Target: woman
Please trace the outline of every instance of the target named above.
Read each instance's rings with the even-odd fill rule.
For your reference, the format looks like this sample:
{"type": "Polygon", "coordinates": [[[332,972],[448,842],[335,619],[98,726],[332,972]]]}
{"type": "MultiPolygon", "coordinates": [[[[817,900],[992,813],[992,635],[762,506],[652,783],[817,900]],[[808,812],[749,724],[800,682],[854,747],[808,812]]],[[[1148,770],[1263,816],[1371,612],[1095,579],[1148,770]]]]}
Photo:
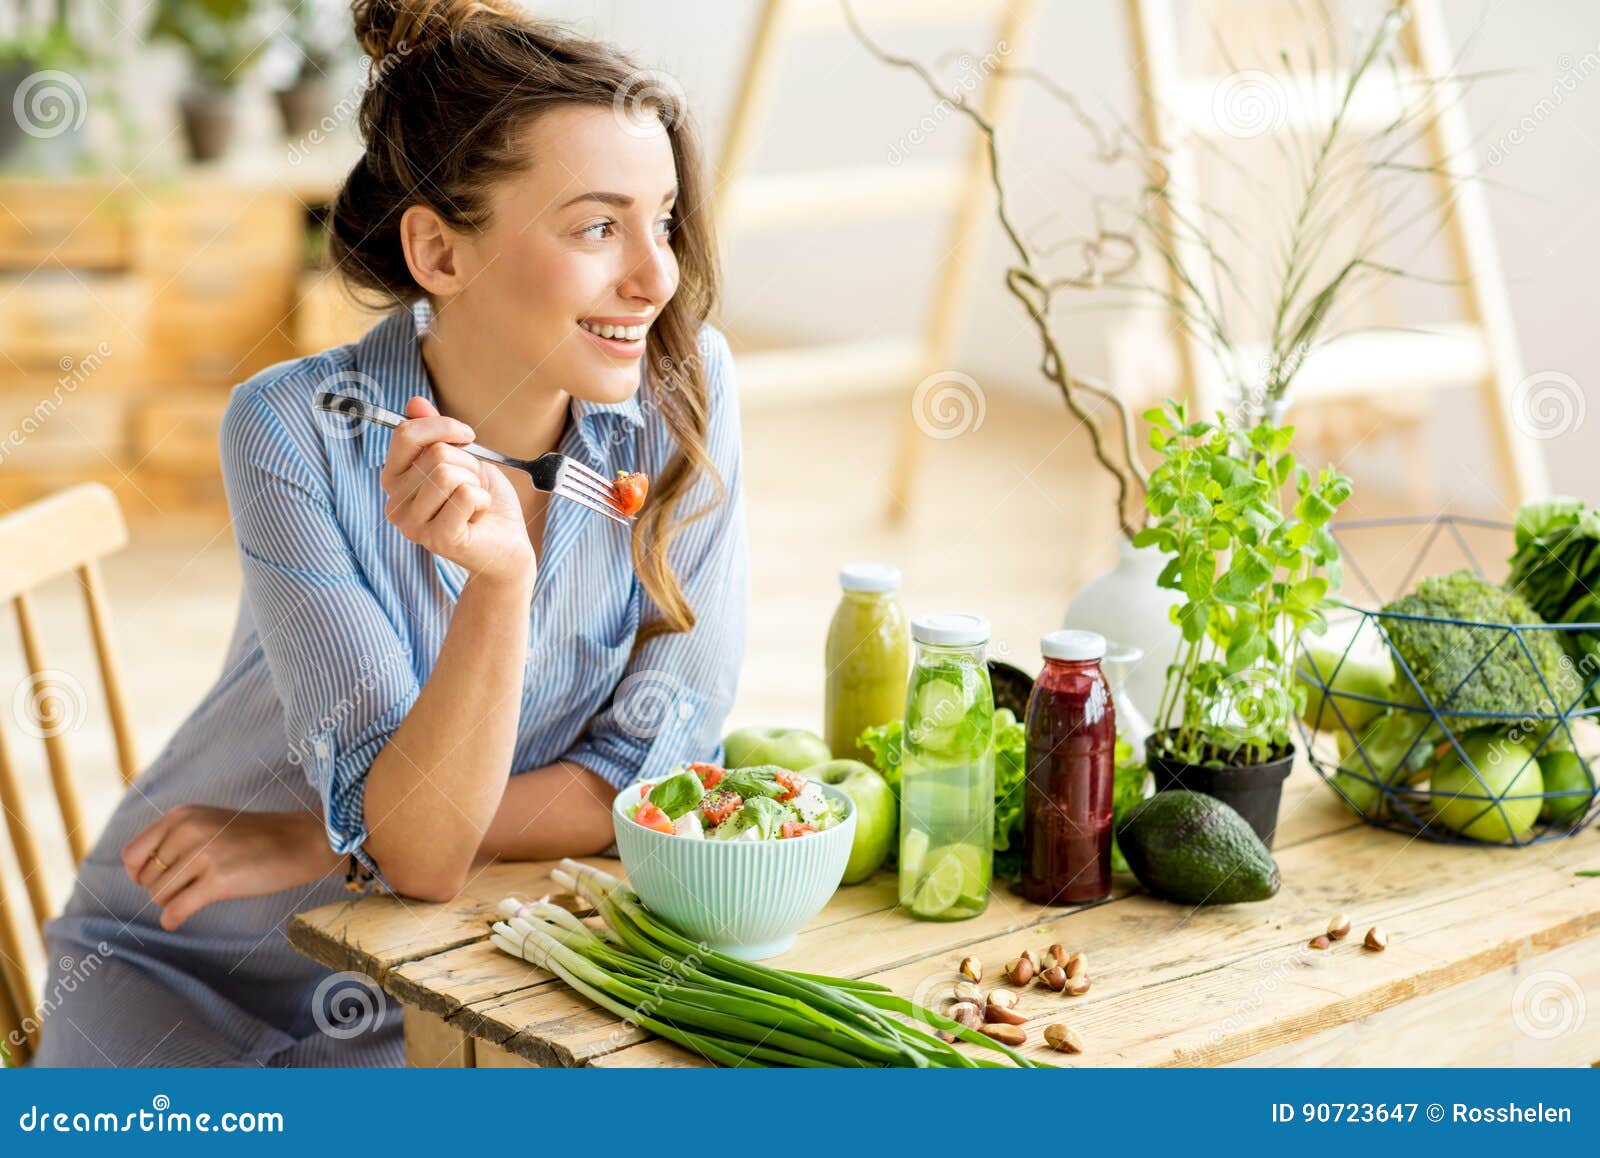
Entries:
{"type": "Polygon", "coordinates": [[[235,390],[222,425],[223,470],[244,573],[244,600],[222,677],[123,802],[82,870],[65,914],[47,928],[51,959],[103,957],[95,973],[46,1016],[37,1065],[399,1065],[397,1008],[358,1032],[328,1021],[332,976],[290,950],[282,928],[289,914],[343,898],[349,874],[425,901],[454,897],[481,861],[595,854],[610,846],[610,802],[621,787],[690,759],[715,759],[743,648],[746,572],[736,398],[725,340],[704,324],[715,297],[714,257],[696,143],[671,93],[638,94],[639,70],[608,47],[555,34],[503,0],[356,0],[355,31],[375,65],[360,113],[366,151],[341,190],[331,217],[332,253],[353,282],[403,305],[356,343],[266,370],[235,390]],[[642,469],[654,483],[633,532],[461,452],[473,440],[523,459],[557,449],[603,473],[642,469]],[[395,433],[312,409],[320,390],[356,395],[409,416],[395,433]]]}

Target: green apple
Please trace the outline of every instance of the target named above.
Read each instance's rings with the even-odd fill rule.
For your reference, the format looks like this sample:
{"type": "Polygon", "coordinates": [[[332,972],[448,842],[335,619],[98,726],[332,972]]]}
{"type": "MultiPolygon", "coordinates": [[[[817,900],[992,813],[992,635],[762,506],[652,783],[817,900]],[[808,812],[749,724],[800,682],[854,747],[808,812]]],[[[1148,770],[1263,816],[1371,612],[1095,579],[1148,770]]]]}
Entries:
{"type": "Polygon", "coordinates": [[[1440,823],[1470,838],[1491,842],[1506,842],[1523,836],[1538,818],[1542,806],[1544,787],[1540,768],[1529,747],[1494,736],[1478,736],[1459,741],[1472,766],[1465,764],[1453,746],[1430,778],[1430,797],[1440,823]]]}
{"type": "Polygon", "coordinates": [[[1348,728],[1359,732],[1385,710],[1384,704],[1351,698],[1358,695],[1381,701],[1392,699],[1396,673],[1390,650],[1377,631],[1363,618],[1332,623],[1323,636],[1302,633],[1296,664],[1296,679],[1306,690],[1306,704],[1299,716],[1308,728],[1341,732],[1348,728]],[[1330,690],[1331,702],[1324,703],[1324,685],[1330,690]]]}
{"type": "Polygon", "coordinates": [[[887,782],[878,772],[862,762],[848,759],[837,759],[805,769],[806,776],[838,788],[852,800],[856,813],[856,825],[851,854],[842,878],[844,884],[858,883],[868,878],[881,867],[894,847],[898,824],[898,811],[894,794],[887,782]]]}
{"type": "Polygon", "coordinates": [[[777,765],[792,771],[802,771],[832,758],[832,753],[824,741],[817,735],[804,729],[775,727],[752,727],[737,730],[724,737],[725,767],[730,769],[770,765],[777,765]]]}
{"type": "Polygon", "coordinates": [[[1551,823],[1563,825],[1574,823],[1584,815],[1594,797],[1595,789],[1585,759],[1572,750],[1548,752],[1539,758],[1539,765],[1546,793],[1575,793],[1571,795],[1550,796],[1544,801],[1543,818],[1551,823]]]}

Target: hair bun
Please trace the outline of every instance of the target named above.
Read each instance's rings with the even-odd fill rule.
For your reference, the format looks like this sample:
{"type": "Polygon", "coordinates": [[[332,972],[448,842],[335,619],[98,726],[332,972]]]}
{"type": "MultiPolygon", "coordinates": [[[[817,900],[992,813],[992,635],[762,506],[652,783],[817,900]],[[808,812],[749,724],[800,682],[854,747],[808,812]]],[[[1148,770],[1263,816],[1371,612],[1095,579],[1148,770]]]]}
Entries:
{"type": "Polygon", "coordinates": [[[396,52],[413,50],[426,43],[452,35],[476,20],[488,17],[527,23],[531,18],[511,0],[354,0],[351,6],[356,38],[366,55],[376,62],[396,52]]]}

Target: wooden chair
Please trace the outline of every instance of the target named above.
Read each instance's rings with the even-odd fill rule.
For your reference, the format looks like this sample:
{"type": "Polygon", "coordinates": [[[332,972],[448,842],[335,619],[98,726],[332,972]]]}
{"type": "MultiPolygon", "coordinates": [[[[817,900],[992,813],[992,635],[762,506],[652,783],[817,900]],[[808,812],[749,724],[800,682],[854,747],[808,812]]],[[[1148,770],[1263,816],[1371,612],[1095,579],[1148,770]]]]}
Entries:
{"type": "MultiPolygon", "coordinates": [[[[0,517],[0,599],[12,602],[29,677],[22,696],[7,688],[0,707],[26,706],[0,714],[0,803],[35,925],[39,928],[53,914],[43,866],[25,811],[20,787],[7,743],[7,729],[20,729],[42,740],[57,806],[75,866],[87,855],[89,839],[62,732],[77,723],[63,717],[61,675],[48,664],[39,638],[30,591],[46,581],[73,573],[82,589],[124,787],[137,775],[138,763],[123,696],[121,675],[111,644],[108,611],[97,560],[125,546],[128,532],[116,497],[104,485],[84,483],[0,517]]],[[[0,877],[0,1036],[14,1065],[27,1059],[37,1046],[38,1020],[34,1013],[40,991],[30,977],[23,951],[23,922],[0,877]]]]}

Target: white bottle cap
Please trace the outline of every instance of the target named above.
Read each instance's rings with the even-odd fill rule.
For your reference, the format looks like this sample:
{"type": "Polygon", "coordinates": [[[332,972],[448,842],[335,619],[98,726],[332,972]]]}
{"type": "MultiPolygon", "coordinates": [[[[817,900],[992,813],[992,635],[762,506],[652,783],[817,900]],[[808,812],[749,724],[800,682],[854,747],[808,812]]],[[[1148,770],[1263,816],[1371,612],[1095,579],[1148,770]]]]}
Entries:
{"type": "Polygon", "coordinates": [[[1079,630],[1058,630],[1044,635],[1041,641],[1041,653],[1047,659],[1083,662],[1102,659],[1106,655],[1107,643],[1105,637],[1095,632],[1079,630]]]}
{"type": "Polygon", "coordinates": [[[990,625],[987,619],[980,616],[963,613],[936,613],[915,617],[912,621],[912,635],[917,642],[942,646],[977,646],[987,642],[990,635],[990,625]]]}
{"type": "Polygon", "coordinates": [[[842,567],[839,572],[839,583],[846,592],[881,593],[896,591],[901,587],[902,577],[899,569],[891,565],[875,563],[852,563],[842,567]]]}

